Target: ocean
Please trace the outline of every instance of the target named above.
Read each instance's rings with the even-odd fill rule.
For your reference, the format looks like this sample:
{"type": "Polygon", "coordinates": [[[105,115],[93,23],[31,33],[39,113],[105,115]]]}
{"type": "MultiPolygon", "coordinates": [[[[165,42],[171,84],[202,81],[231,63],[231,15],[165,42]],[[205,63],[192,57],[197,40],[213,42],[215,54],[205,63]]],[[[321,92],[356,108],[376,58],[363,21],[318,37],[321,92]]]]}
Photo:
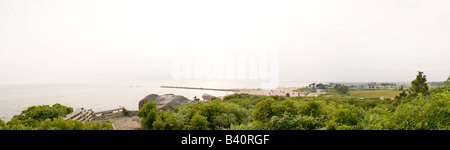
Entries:
{"type": "MultiPolygon", "coordinates": [[[[94,111],[98,111],[112,109],[122,106],[129,110],[138,110],[138,102],[146,96],[150,94],[159,94],[157,95],[169,94],[182,95],[191,100],[195,96],[201,99],[201,96],[206,93],[216,96],[225,96],[234,92],[220,91],[200,90],[182,89],[160,88],[161,85],[212,88],[258,88],[260,83],[252,82],[189,82],[152,82],[150,83],[101,83],[95,84],[91,83],[87,84],[56,84],[0,85],[0,118],[7,123],[15,115],[19,114],[24,110],[31,106],[38,105],[52,105],[56,103],[74,108],[75,109],[80,108],[91,109],[94,111]]],[[[307,86],[306,82],[280,82],[280,87],[307,86]]]]}

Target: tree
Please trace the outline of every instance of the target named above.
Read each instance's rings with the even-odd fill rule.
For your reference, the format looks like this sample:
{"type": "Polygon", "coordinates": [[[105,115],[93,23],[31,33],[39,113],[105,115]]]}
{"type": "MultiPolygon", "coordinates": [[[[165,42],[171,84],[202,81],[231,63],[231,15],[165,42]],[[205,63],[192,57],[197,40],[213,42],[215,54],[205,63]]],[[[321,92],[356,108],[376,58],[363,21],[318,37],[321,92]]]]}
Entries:
{"type": "Polygon", "coordinates": [[[400,93],[398,93],[400,94],[394,97],[396,98],[394,99],[399,100],[403,98],[407,97],[407,93],[404,91],[400,93]]]}
{"type": "Polygon", "coordinates": [[[446,81],[444,81],[444,86],[446,87],[450,86],[450,75],[446,81]]]}
{"type": "Polygon", "coordinates": [[[409,90],[409,95],[412,96],[416,96],[420,93],[422,93],[422,95],[429,95],[428,86],[427,82],[426,84],[427,78],[426,80],[426,75],[423,75],[423,72],[419,71],[418,72],[418,76],[417,74],[416,79],[411,82],[411,88],[409,90]]]}
{"type": "Polygon", "coordinates": [[[349,90],[348,87],[344,85],[338,84],[337,83],[334,87],[334,90],[335,88],[337,92],[343,94],[348,95],[349,93],[348,94],[349,90]]]}

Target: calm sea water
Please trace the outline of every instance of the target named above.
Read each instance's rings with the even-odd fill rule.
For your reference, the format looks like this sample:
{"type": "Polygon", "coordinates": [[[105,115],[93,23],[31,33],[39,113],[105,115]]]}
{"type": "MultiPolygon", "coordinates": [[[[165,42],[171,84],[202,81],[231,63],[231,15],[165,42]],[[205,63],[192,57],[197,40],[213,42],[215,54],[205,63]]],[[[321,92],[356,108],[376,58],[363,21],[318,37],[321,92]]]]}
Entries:
{"type": "MultiPolygon", "coordinates": [[[[131,84],[127,83],[101,84],[56,84],[22,85],[0,85],[0,115],[1,119],[7,122],[15,115],[19,114],[30,106],[39,105],[52,105],[56,103],[71,107],[75,109],[80,108],[91,109],[97,111],[112,109],[122,106],[130,110],[137,110],[139,101],[149,94],[157,94],[161,95],[170,93],[178,95],[182,95],[192,100],[194,96],[200,97],[206,93],[217,96],[222,96],[232,94],[232,92],[196,90],[159,88],[161,85],[176,86],[204,87],[207,88],[258,88],[259,83],[227,82],[165,82],[163,83],[135,83],[131,84]]],[[[308,83],[299,82],[281,82],[280,87],[303,86],[308,83]]]]}

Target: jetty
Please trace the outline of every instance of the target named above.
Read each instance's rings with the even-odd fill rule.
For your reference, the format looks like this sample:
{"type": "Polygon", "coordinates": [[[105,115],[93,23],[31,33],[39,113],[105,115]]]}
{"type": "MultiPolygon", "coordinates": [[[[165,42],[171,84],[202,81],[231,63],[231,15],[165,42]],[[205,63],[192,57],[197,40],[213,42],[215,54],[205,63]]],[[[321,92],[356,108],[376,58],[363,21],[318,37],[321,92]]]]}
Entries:
{"type": "Polygon", "coordinates": [[[220,91],[224,91],[237,92],[240,90],[238,89],[228,89],[212,88],[203,88],[199,87],[201,88],[195,87],[190,87],[174,86],[159,86],[162,88],[169,88],[184,89],[188,89],[201,90],[205,90],[220,91]]]}

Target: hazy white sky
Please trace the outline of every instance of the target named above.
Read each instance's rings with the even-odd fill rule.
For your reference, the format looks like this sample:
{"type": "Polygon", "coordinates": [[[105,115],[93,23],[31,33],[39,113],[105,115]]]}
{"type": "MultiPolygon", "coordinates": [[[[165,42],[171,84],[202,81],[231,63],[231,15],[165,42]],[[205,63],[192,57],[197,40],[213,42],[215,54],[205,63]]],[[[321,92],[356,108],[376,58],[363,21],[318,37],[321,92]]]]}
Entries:
{"type": "Polygon", "coordinates": [[[188,49],[201,47],[208,48],[209,53],[204,57],[216,57],[226,51],[224,47],[241,48],[245,45],[257,45],[274,44],[279,47],[280,57],[279,75],[281,81],[410,81],[414,79],[418,71],[424,71],[430,81],[443,81],[450,75],[450,0],[346,0],[244,1],[240,0],[212,1],[134,0],[0,0],[0,83],[6,84],[19,83],[40,83],[138,81],[172,80],[170,66],[178,56],[173,54],[174,46],[181,45],[188,49]]]}

